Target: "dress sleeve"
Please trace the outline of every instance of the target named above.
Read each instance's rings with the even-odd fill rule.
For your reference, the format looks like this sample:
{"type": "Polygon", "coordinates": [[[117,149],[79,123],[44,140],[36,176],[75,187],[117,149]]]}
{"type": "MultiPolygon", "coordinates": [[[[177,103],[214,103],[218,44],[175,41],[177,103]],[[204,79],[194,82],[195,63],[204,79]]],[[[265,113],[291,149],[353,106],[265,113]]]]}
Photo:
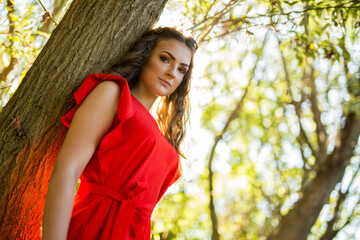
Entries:
{"type": "Polygon", "coordinates": [[[122,123],[128,119],[134,114],[134,110],[132,102],[131,95],[127,81],[123,78],[119,76],[115,75],[107,74],[89,74],[74,95],[76,105],[72,108],[64,115],[61,118],[61,120],[66,127],[70,127],[73,118],[76,111],[82,102],[86,97],[97,85],[103,81],[107,80],[114,81],[118,84],[121,90],[118,107],[118,110],[116,118],[110,130],[104,137],[101,144],[108,145],[107,143],[113,142],[112,135],[116,134],[120,134],[119,130],[122,123]]]}
{"type": "Polygon", "coordinates": [[[182,167],[180,159],[179,158],[179,163],[175,174],[172,180],[171,181],[170,186],[178,180],[179,180],[182,175],[183,170],[182,167]]]}

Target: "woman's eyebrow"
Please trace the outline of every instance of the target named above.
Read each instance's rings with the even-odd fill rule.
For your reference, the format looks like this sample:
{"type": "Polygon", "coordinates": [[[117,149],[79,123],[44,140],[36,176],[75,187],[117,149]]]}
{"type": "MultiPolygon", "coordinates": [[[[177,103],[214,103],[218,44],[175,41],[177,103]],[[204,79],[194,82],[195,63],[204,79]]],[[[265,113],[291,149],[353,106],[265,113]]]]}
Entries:
{"type": "MultiPolygon", "coordinates": [[[[172,60],[175,61],[176,59],[170,52],[166,51],[161,51],[169,55],[172,60]]],[[[180,65],[187,66],[188,68],[189,65],[184,63],[180,63],[180,65]]]]}

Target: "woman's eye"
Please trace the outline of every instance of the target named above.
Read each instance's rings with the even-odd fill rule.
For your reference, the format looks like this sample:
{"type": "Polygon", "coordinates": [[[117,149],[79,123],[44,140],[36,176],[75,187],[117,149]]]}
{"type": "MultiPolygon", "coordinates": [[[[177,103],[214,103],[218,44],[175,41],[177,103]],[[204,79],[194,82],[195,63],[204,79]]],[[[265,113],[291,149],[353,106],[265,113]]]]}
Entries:
{"type": "Polygon", "coordinates": [[[163,62],[167,62],[166,63],[170,61],[165,57],[164,56],[160,56],[160,60],[163,62]]]}
{"type": "Polygon", "coordinates": [[[182,68],[179,69],[180,73],[185,74],[186,72],[186,70],[182,68]]]}

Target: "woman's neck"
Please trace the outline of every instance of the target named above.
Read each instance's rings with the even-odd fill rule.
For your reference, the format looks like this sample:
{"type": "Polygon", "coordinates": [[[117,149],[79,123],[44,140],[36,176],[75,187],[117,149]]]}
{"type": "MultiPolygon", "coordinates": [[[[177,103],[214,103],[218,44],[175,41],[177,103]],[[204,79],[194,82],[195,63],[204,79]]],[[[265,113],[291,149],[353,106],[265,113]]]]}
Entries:
{"type": "Polygon", "coordinates": [[[156,97],[154,100],[154,97],[148,97],[144,96],[136,89],[131,89],[130,91],[133,96],[134,96],[149,112],[151,108],[156,99],[156,97]]]}

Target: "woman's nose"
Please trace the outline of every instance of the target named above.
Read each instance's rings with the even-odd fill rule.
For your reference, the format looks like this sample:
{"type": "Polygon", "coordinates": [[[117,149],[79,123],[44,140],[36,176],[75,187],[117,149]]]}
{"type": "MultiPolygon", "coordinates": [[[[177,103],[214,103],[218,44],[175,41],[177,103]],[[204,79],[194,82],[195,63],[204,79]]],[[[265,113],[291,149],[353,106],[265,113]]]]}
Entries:
{"type": "Polygon", "coordinates": [[[175,68],[173,67],[169,67],[167,70],[166,75],[170,78],[172,79],[175,78],[175,68]]]}

